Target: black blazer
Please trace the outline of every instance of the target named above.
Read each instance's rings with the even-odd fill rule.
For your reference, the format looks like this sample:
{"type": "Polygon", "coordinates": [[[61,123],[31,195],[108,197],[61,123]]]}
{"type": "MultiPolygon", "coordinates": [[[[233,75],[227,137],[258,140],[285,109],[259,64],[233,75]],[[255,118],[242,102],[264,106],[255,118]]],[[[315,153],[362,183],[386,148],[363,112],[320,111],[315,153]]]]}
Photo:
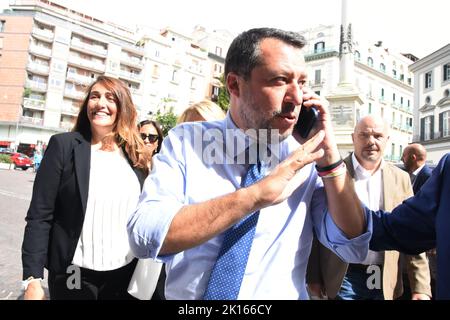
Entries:
{"type": "MultiPolygon", "coordinates": [[[[23,279],[30,277],[43,278],[44,266],[50,271],[57,273],[65,273],[73,258],[83,225],[86,210],[89,184],[91,150],[90,137],[85,137],[77,132],[72,132],[54,135],[51,138],[35,179],[32,198],[26,219],[27,220],[22,248],[23,279]]],[[[139,169],[132,167],[142,187],[147,174],[139,169]]]]}
{"type": "Polygon", "coordinates": [[[431,175],[432,174],[432,170],[429,166],[425,165],[420,171],[414,181],[413,186],[413,191],[415,195],[419,190],[420,190],[422,186],[428,179],[431,175]]]}

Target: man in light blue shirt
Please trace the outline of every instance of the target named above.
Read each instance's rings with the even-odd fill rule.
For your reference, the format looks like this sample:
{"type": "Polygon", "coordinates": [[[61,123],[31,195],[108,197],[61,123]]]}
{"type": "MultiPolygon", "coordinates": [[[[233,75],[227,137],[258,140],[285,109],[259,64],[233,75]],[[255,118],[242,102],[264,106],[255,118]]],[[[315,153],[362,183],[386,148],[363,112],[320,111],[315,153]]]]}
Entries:
{"type": "Polygon", "coordinates": [[[166,299],[202,299],[224,238],[225,231],[255,211],[260,211],[250,253],[237,299],[306,299],[305,274],[314,229],[320,241],[348,262],[361,262],[367,254],[371,221],[359,202],[338,152],[331,126],[330,115],[323,101],[304,87],[306,80],[305,63],[301,49],[304,45],[304,38],[296,33],[267,28],[248,30],[238,36],[229,47],[225,67],[226,84],[230,94],[230,109],[224,121],[189,123],[183,124],[172,130],[164,141],[161,151],[154,159],[152,172],[146,180],[137,210],[128,223],[130,243],[135,255],[142,258],[149,257],[166,262],[166,299]],[[302,141],[297,134],[292,135],[302,105],[307,108],[314,106],[320,113],[313,138],[302,141]],[[260,162],[267,174],[262,180],[248,187],[241,187],[242,180],[250,164],[260,162]],[[314,160],[322,178],[319,177],[313,165],[314,160]]]}

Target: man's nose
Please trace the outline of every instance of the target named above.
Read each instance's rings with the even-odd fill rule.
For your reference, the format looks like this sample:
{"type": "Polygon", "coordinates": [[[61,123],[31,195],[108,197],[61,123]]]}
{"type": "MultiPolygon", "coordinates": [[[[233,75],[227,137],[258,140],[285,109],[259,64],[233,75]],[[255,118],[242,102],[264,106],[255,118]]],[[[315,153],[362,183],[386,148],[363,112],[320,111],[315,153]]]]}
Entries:
{"type": "Polygon", "coordinates": [[[288,85],[285,97],[285,102],[293,103],[296,107],[297,106],[301,105],[303,101],[303,91],[298,83],[294,82],[288,85]]]}

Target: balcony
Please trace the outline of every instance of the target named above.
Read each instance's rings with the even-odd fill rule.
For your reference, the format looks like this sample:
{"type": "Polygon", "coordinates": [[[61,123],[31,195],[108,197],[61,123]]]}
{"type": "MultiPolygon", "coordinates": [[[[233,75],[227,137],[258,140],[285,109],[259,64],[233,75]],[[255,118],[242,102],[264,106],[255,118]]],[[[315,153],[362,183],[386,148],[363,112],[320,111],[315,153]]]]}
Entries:
{"type": "Polygon", "coordinates": [[[52,50],[49,48],[42,46],[37,45],[33,43],[30,46],[30,52],[40,56],[51,57],[52,53],[52,50]]]}
{"type": "Polygon", "coordinates": [[[121,57],[121,64],[122,64],[138,68],[139,69],[143,69],[144,65],[144,62],[140,59],[139,58],[123,54],[121,57]]]}
{"type": "Polygon", "coordinates": [[[21,123],[25,124],[29,124],[38,126],[42,126],[43,124],[43,119],[41,118],[36,118],[24,116],[21,116],[20,121],[21,123]]]}
{"type": "Polygon", "coordinates": [[[33,80],[27,79],[26,82],[26,87],[35,90],[33,91],[46,92],[47,90],[47,83],[35,81],[33,80]]]}
{"type": "Polygon", "coordinates": [[[85,93],[81,91],[78,91],[74,89],[69,89],[65,88],[64,93],[65,96],[70,98],[78,100],[82,100],[85,96],[85,93]]]}
{"type": "Polygon", "coordinates": [[[77,116],[79,112],[79,108],[71,104],[66,104],[62,106],[61,113],[65,115],[76,116],[77,116]]]}
{"type": "Polygon", "coordinates": [[[68,63],[71,64],[91,70],[100,71],[98,72],[104,73],[105,71],[105,65],[101,63],[91,60],[84,59],[80,57],[74,55],[70,55],[69,58],[68,63]]]}
{"type": "Polygon", "coordinates": [[[41,64],[31,61],[30,61],[27,66],[27,70],[37,74],[48,75],[49,73],[49,67],[50,66],[41,64]]]}
{"type": "Polygon", "coordinates": [[[67,122],[63,121],[65,122],[60,122],[60,128],[64,129],[68,131],[71,130],[74,124],[70,122],[67,122]]]}
{"type": "Polygon", "coordinates": [[[107,50],[101,46],[97,46],[86,43],[74,38],[71,42],[71,45],[73,48],[80,49],[84,52],[85,52],[103,57],[107,56],[107,50]]]}
{"type": "Polygon", "coordinates": [[[23,103],[23,105],[25,108],[37,110],[44,110],[45,108],[45,100],[41,100],[29,98],[24,98],[23,103]]]}
{"type": "Polygon", "coordinates": [[[315,60],[323,59],[335,56],[338,56],[339,54],[338,50],[337,50],[333,48],[329,48],[327,49],[320,49],[305,53],[305,61],[307,62],[315,60]]]}
{"type": "Polygon", "coordinates": [[[139,55],[143,56],[145,52],[144,48],[139,46],[125,46],[127,47],[123,47],[122,50],[125,50],[139,55]]]}
{"type": "Polygon", "coordinates": [[[77,84],[84,85],[89,85],[96,79],[90,78],[92,77],[85,76],[72,72],[68,72],[66,78],[66,80],[73,82],[77,84]]]}
{"type": "Polygon", "coordinates": [[[141,74],[134,73],[123,70],[121,70],[120,75],[122,77],[128,80],[136,81],[140,82],[141,80],[141,74]]]}
{"type": "Polygon", "coordinates": [[[42,40],[50,42],[53,42],[54,36],[54,34],[51,30],[47,29],[41,29],[34,27],[32,30],[32,35],[42,40]]]}
{"type": "Polygon", "coordinates": [[[208,55],[207,51],[205,51],[202,49],[190,48],[187,50],[187,54],[189,54],[195,57],[202,59],[206,59],[208,55]]]}

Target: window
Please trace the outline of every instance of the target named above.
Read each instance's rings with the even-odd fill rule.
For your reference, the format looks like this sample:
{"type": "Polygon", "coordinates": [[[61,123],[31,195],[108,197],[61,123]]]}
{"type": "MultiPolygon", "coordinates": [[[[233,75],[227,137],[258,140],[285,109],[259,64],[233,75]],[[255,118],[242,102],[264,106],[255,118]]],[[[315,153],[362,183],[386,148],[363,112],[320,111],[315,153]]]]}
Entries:
{"type": "Polygon", "coordinates": [[[391,157],[392,159],[395,155],[395,145],[393,142],[391,145],[391,157]]]}
{"type": "Polygon", "coordinates": [[[410,85],[412,84],[412,78],[409,77],[407,80],[409,86],[410,85]]]}
{"type": "Polygon", "coordinates": [[[450,63],[448,63],[443,66],[443,81],[447,81],[450,80],[450,63]]]}
{"type": "Polygon", "coordinates": [[[385,93],[384,88],[381,88],[381,100],[384,100],[385,93]]]}
{"type": "Polygon", "coordinates": [[[314,46],[314,53],[320,53],[324,51],[325,49],[325,42],[321,41],[322,42],[317,42],[314,46]]]}
{"type": "Polygon", "coordinates": [[[154,78],[155,77],[159,77],[159,67],[158,65],[154,65],[152,74],[154,78]]]}
{"type": "Polygon", "coordinates": [[[424,122],[424,140],[430,140],[432,138],[431,135],[432,123],[431,121],[432,117],[430,116],[423,118],[424,122]]]}
{"type": "Polygon", "coordinates": [[[222,56],[222,48],[217,46],[216,46],[215,50],[215,54],[219,56],[222,56]]]}
{"type": "Polygon", "coordinates": [[[404,101],[403,97],[400,97],[400,105],[403,106],[404,101]]]}
{"type": "Polygon", "coordinates": [[[370,102],[368,105],[368,114],[371,114],[372,112],[372,105],[370,102]]]}
{"type": "Polygon", "coordinates": [[[424,81],[425,89],[428,89],[432,87],[432,71],[428,72],[424,75],[424,81]]]}
{"type": "Polygon", "coordinates": [[[322,70],[318,69],[316,70],[315,71],[315,79],[314,84],[319,85],[317,84],[321,84],[321,71],[322,70]]]}
{"type": "Polygon", "coordinates": [[[315,95],[316,94],[320,96],[321,91],[320,93],[320,91],[315,91],[315,95]]]}
{"type": "Polygon", "coordinates": [[[356,50],[355,53],[355,57],[356,61],[360,61],[361,56],[359,51],[356,50]]]}
{"type": "Polygon", "coordinates": [[[214,71],[218,73],[222,73],[222,65],[218,64],[215,64],[214,67],[214,71]]]}
{"type": "Polygon", "coordinates": [[[5,28],[6,21],[4,20],[0,20],[0,32],[4,32],[5,28]]]}
{"type": "Polygon", "coordinates": [[[447,111],[440,114],[440,122],[443,124],[440,124],[442,135],[442,137],[446,137],[450,136],[450,111],[447,111]]]}
{"type": "Polygon", "coordinates": [[[191,87],[190,85],[191,89],[195,89],[196,87],[196,79],[197,78],[193,77],[191,79],[191,87]]]}
{"type": "Polygon", "coordinates": [[[369,67],[373,67],[373,59],[370,57],[368,57],[367,60],[367,64],[369,67]]]}
{"type": "Polygon", "coordinates": [[[392,71],[393,77],[395,80],[397,77],[397,72],[394,68],[392,71]]]}
{"type": "Polygon", "coordinates": [[[400,81],[404,81],[404,74],[400,74],[400,78],[399,79],[400,81]]]}
{"type": "Polygon", "coordinates": [[[381,63],[380,66],[380,71],[384,73],[386,72],[386,68],[385,64],[381,63]]]}
{"type": "Polygon", "coordinates": [[[172,76],[171,80],[175,82],[177,82],[178,75],[178,71],[176,70],[174,70],[172,74],[172,76]]]}
{"type": "Polygon", "coordinates": [[[396,95],[397,94],[393,93],[393,98],[392,98],[394,105],[396,101],[396,95]]]}

